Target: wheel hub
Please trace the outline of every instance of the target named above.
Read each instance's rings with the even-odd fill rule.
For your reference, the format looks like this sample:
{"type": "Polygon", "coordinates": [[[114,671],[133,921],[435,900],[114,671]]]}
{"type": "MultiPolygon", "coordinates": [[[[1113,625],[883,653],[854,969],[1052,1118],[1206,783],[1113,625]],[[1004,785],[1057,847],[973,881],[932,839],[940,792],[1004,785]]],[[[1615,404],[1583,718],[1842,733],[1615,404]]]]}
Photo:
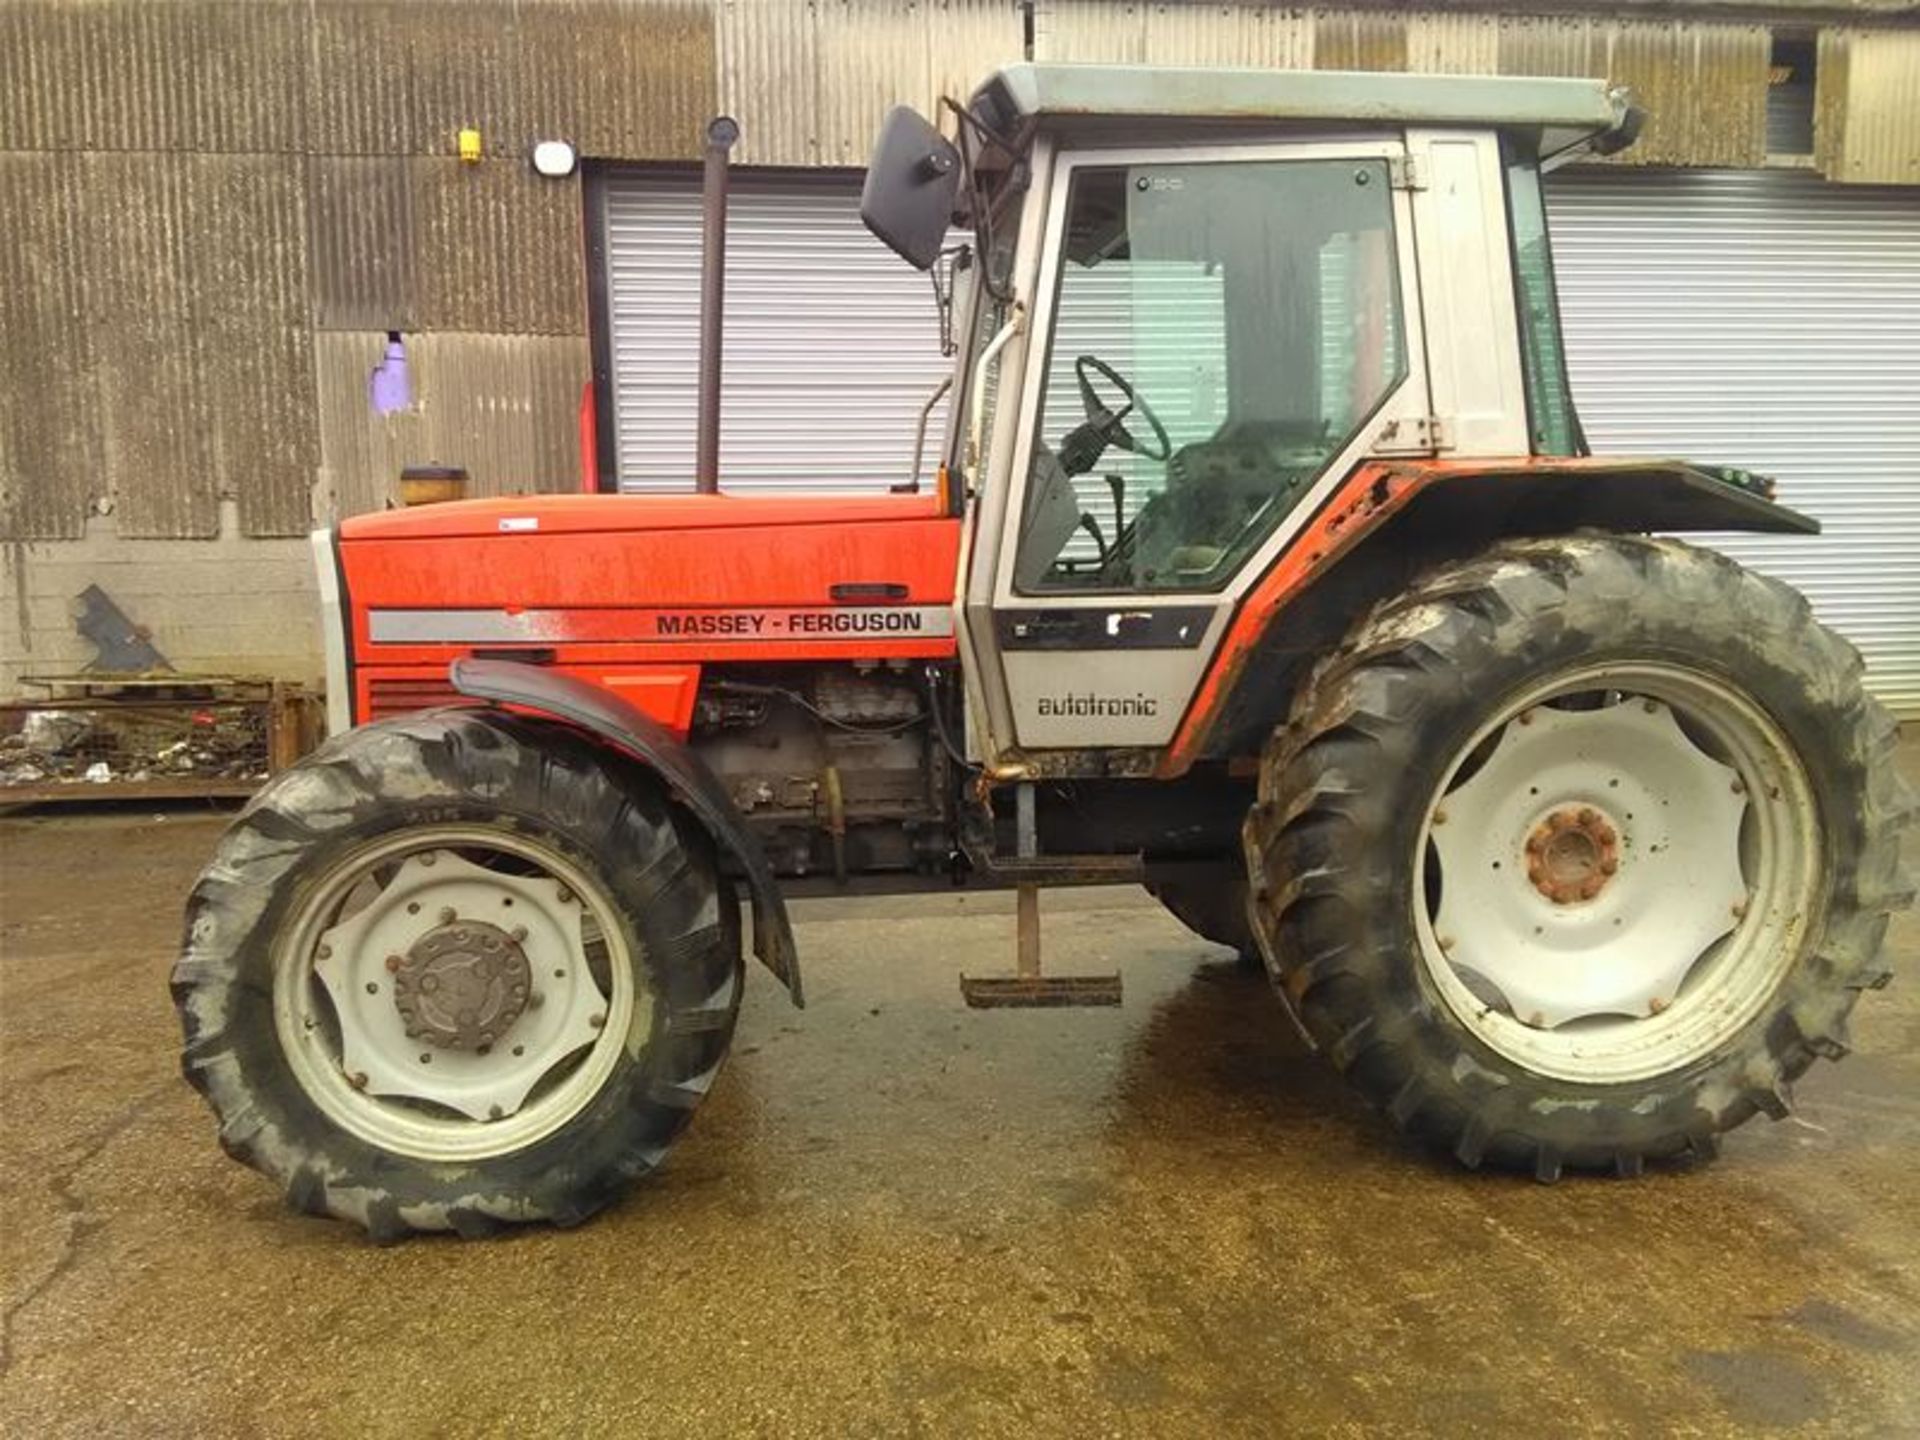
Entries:
{"type": "Polygon", "coordinates": [[[1619,868],[1619,833],[1606,816],[1591,806],[1567,806],[1554,810],[1530,832],[1525,849],[1528,878],[1539,892],[1557,905],[1568,905],[1596,898],[1619,868]]]}
{"type": "Polygon", "coordinates": [[[406,1035],[448,1050],[484,1052],[512,1026],[526,1008],[532,975],[529,961],[516,937],[486,922],[453,920],[433,928],[416,941],[394,969],[393,1001],[406,1027],[406,1035]]]}

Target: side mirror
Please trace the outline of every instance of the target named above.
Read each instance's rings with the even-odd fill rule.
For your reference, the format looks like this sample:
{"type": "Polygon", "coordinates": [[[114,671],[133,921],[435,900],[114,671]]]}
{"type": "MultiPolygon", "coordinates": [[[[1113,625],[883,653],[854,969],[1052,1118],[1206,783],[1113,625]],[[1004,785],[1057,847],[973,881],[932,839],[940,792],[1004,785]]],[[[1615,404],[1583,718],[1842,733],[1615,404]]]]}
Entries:
{"type": "Polygon", "coordinates": [[[918,270],[927,270],[937,261],[950,226],[961,173],[960,157],[954,145],[940,134],[935,126],[910,107],[896,106],[884,117],[862,190],[861,216],[869,231],[918,270]]]}

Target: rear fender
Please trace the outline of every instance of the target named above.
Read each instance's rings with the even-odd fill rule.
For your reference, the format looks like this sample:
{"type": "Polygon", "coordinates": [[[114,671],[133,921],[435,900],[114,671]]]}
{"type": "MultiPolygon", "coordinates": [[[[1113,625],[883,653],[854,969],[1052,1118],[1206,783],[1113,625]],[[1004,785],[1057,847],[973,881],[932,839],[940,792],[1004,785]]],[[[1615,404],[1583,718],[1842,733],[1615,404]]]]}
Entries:
{"type": "Polygon", "coordinates": [[[450,678],[454,689],[469,697],[547,717],[596,736],[624,756],[645,766],[665,783],[672,797],[703,824],[716,843],[737,863],[747,882],[754,915],[753,946],[755,955],[785,985],[796,1007],[805,1004],[797,951],[783,899],[772,872],[728,794],[704,763],[657,721],[625,699],[591,683],[536,666],[510,661],[463,659],[452,663],[450,678]]]}
{"type": "Polygon", "coordinates": [[[1818,522],[1770,500],[1771,483],[1739,472],[1719,472],[1679,460],[1536,457],[1511,460],[1416,460],[1368,463],[1355,471],[1247,593],[1156,772],[1162,778],[1176,778],[1202,759],[1234,761],[1256,752],[1314,658],[1337,641],[1359,615],[1431,564],[1468,555],[1499,539],[1596,529],[1620,532],[1717,532],[1818,533],[1818,522]]]}

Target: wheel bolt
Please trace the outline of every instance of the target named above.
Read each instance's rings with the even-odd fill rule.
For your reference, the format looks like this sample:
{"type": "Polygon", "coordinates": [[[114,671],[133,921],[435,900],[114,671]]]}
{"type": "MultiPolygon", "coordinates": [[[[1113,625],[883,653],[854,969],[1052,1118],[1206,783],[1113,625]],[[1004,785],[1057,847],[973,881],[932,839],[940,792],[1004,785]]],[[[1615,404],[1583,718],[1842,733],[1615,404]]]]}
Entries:
{"type": "Polygon", "coordinates": [[[1655,996],[1649,1003],[1648,1010],[1650,1015],[1657,1015],[1663,1012],[1668,1006],[1669,1002],[1665,999],[1655,996]]]}
{"type": "Polygon", "coordinates": [[[330,959],[333,953],[331,947],[327,945],[320,945],[317,951],[317,959],[322,960],[330,959]]]}
{"type": "Polygon", "coordinates": [[[349,1085],[356,1090],[364,1090],[368,1083],[368,1076],[363,1072],[353,1072],[347,1076],[349,1085]]]}
{"type": "Polygon", "coordinates": [[[561,904],[571,903],[575,898],[573,892],[563,884],[558,886],[556,897],[561,904]]]}
{"type": "Polygon", "coordinates": [[[1517,717],[1518,723],[1523,726],[1527,726],[1533,724],[1533,715],[1531,711],[1526,711],[1517,717]]]}
{"type": "Polygon", "coordinates": [[[453,923],[458,917],[453,907],[442,907],[438,914],[439,921],[443,924],[453,923]]]}
{"type": "Polygon", "coordinates": [[[1749,906],[1746,901],[1736,902],[1730,906],[1730,912],[1735,919],[1744,918],[1749,906]]]}
{"type": "Polygon", "coordinates": [[[589,1023],[592,1028],[598,1029],[603,1028],[606,1022],[606,1017],[604,1013],[599,1013],[590,1017],[589,1023]]]}
{"type": "Polygon", "coordinates": [[[489,1120],[497,1120],[502,1118],[504,1113],[502,1107],[496,1104],[490,1107],[489,1112],[489,1120]]]}
{"type": "Polygon", "coordinates": [[[404,962],[401,956],[397,954],[390,954],[385,961],[386,969],[391,973],[397,973],[401,968],[404,962]]]}
{"type": "Polygon", "coordinates": [[[424,852],[418,858],[419,864],[425,867],[432,867],[436,862],[436,856],[434,852],[424,852]]]}
{"type": "Polygon", "coordinates": [[[1731,784],[1731,791],[1735,794],[1745,794],[1745,787],[1743,782],[1736,778],[1731,784]]]}
{"type": "Polygon", "coordinates": [[[516,943],[520,943],[526,940],[528,932],[525,926],[516,926],[510,933],[510,938],[516,943]]]}
{"type": "Polygon", "coordinates": [[[1446,823],[1447,819],[1447,812],[1443,809],[1438,809],[1433,812],[1432,821],[1433,825],[1442,825],[1446,823]]]}

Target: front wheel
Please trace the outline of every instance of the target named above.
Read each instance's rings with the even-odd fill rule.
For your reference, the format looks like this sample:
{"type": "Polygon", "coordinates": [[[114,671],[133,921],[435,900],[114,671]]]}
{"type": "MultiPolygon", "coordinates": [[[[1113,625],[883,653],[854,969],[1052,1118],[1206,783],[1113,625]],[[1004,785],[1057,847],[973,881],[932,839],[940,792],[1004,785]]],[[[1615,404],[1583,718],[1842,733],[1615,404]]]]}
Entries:
{"type": "Polygon", "coordinates": [[[1861,689],[1857,654],[1817,623],[1799,595],[1718,555],[1664,539],[1586,536],[1504,544],[1480,559],[1444,567],[1371,615],[1320,670],[1263,759],[1260,798],[1245,827],[1258,936],[1303,1024],[1349,1078],[1399,1124],[1475,1166],[1485,1160],[1556,1177],[1564,1165],[1636,1171],[1647,1158],[1712,1151],[1717,1136],[1756,1114],[1786,1115],[1793,1082],[1816,1057],[1845,1054],[1847,1016],[1859,992],[1888,978],[1878,957],[1889,911],[1910,899],[1899,868],[1898,835],[1913,813],[1892,766],[1893,722],[1861,689]]]}
{"type": "Polygon", "coordinates": [[[380,1239],[428,1229],[483,1235],[506,1221],[584,1219],[658,1162],[708,1089],[726,1053],[742,989],[738,917],[704,834],[655,787],[572,733],[488,712],[451,709],[368,726],[343,736],[269,783],[229,831],[189,899],[186,947],[172,981],[186,1036],[184,1071],[217,1111],[226,1150],[278,1181],[294,1208],[358,1222],[380,1239]]]}

